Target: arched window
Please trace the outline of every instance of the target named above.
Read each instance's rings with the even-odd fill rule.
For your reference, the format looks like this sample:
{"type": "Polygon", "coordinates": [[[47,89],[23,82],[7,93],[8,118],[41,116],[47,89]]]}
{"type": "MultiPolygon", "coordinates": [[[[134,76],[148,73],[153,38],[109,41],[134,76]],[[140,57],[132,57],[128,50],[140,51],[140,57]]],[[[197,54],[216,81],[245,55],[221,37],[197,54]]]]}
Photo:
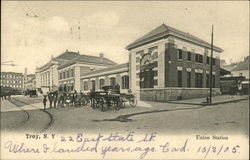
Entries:
{"type": "Polygon", "coordinates": [[[153,88],[154,86],[154,78],[155,74],[153,70],[154,67],[157,66],[157,62],[153,62],[152,59],[151,55],[149,54],[145,54],[142,58],[140,64],[140,88],[153,88]]]}

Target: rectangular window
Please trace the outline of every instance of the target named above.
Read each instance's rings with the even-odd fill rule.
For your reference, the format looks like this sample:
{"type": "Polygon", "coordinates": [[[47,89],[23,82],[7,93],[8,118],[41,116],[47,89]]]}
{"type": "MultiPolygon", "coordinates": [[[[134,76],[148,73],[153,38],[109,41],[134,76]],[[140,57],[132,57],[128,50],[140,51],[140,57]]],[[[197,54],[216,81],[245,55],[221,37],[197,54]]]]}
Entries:
{"type": "Polygon", "coordinates": [[[203,55],[197,54],[195,56],[195,62],[202,63],[203,63],[203,55]]]}
{"type": "Polygon", "coordinates": [[[182,87],[182,71],[178,71],[178,76],[177,74],[178,78],[177,76],[178,82],[178,87],[182,87]]]}
{"type": "Polygon", "coordinates": [[[63,79],[67,78],[66,77],[66,73],[64,71],[63,73],[63,79]]]}
{"type": "Polygon", "coordinates": [[[195,54],[195,62],[199,62],[199,55],[197,54],[195,54]]]}
{"type": "Polygon", "coordinates": [[[203,63],[203,55],[199,55],[199,63],[203,63]]]}
{"type": "Polygon", "coordinates": [[[103,85],[105,85],[105,80],[104,79],[100,79],[99,81],[100,85],[100,89],[102,89],[103,85]]]}
{"type": "Polygon", "coordinates": [[[88,82],[86,81],[84,81],[84,90],[88,90],[88,82]]]}
{"type": "Polygon", "coordinates": [[[202,88],[202,73],[195,73],[195,87],[198,88],[202,88]]]}
{"type": "Polygon", "coordinates": [[[212,65],[216,66],[215,65],[215,58],[212,58],[212,65]]]}
{"type": "Polygon", "coordinates": [[[210,57],[207,56],[206,59],[206,64],[210,64],[210,57]]]}
{"type": "Polygon", "coordinates": [[[95,80],[92,80],[91,83],[91,89],[94,90],[95,90],[95,80]]]}
{"type": "Polygon", "coordinates": [[[190,61],[191,61],[191,55],[192,53],[191,52],[187,52],[187,60],[190,61]]]}
{"type": "Polygon", "coordinates": [[[178,49],[177,57],[178,59],[182,59],[182,50],[180,49],[178,49]]]}
{"type": "Polygon", "coordinates": [[[190,88],[191,86],[191,72],[187,72],[187,87],[190,88]]]}
{"type": "Polygon", "coordinates": [[[129,89],[129,76],[126,76],[126,75],[122,77],[122,89],[129,89]]]}

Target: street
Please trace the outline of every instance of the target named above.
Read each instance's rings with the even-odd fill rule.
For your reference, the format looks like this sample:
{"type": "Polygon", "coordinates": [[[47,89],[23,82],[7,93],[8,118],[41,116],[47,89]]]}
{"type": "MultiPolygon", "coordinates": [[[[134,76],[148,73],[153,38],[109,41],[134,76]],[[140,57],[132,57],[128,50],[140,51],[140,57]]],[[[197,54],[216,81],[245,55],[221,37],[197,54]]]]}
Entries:
{"type": "Polygon", "coordinates": [[[47,132],[58,133],[85,132],[92,133],[117,131],[121,132],[132,131],[139,133],[152,132],[152,131],[165,134],[218,134],[222,133],[231,134],[248,134],[248,125],[249,99],[227,103],[208,106],[185,104],[164,103],[152,102],[139,102],[137,107],[133,108],[126,104],[125,108],[118,110],[112,108],[104,112],[97,110],[93,110],[90,106],[79,107],[49,108],[44,111],[41,101],[41,97],[35,98],[21,96],[19,97],[13,97],[11,101],[5,100],[1,100],[1,130],[4,132],[47,132]]]}

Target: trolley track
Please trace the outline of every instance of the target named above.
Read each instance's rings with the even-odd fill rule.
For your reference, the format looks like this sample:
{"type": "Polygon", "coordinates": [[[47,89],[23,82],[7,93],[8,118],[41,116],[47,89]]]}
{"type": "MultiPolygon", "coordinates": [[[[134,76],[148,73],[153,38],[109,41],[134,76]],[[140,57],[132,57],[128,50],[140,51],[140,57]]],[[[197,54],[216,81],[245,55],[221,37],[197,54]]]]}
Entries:
{"type": "Polygon", "coordinates": [[[30,120],[30,114],[25,110],[21,108],[16,104],[14,103],[10,100],[11,103],[15,105],[18,109],[24,113],[26,118],[22,121],[21,122],[20,127],[26,123],[30,120]]]}
{"type": "Polygon", "coordinates": [[[40,108],[37,107],[31,104],[25,102],[21,100],[16,98],[12,98],[12,100],[10,100],[10,102],[17,106],[20,109],[25,113],[27,118],[25,119],[24,124],[28,122],[29,121],[31,116],[30,117],[30,113],[26,110],[21,108],[23,106],[28,105],[41,111],[45,113],[46,113],[46,116],[47,114],[49,118],[49,122],[46,125],[40,132],[44,132],[45,131],[54,123],[54,119],[53,115],[49,112],[40,108]]]}

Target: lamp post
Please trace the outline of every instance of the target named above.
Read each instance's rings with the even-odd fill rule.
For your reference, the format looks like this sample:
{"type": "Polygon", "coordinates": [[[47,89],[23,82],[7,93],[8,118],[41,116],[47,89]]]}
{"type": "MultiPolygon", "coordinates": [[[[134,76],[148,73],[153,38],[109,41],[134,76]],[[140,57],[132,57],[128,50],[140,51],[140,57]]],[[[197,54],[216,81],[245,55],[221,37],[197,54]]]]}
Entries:
{"type": "Polygon", "coordinates": [[[210,86],[209,84],[210,89],[210,97],[209,101],[211,105],[212,101],[212,82],[213,78],[212,80],[213,65],[213,26],[212,24],[212,28],[211,43],[211,53],[210,68],[210,79],[209,77],[210,83],[209,82],[210,86]]]}

